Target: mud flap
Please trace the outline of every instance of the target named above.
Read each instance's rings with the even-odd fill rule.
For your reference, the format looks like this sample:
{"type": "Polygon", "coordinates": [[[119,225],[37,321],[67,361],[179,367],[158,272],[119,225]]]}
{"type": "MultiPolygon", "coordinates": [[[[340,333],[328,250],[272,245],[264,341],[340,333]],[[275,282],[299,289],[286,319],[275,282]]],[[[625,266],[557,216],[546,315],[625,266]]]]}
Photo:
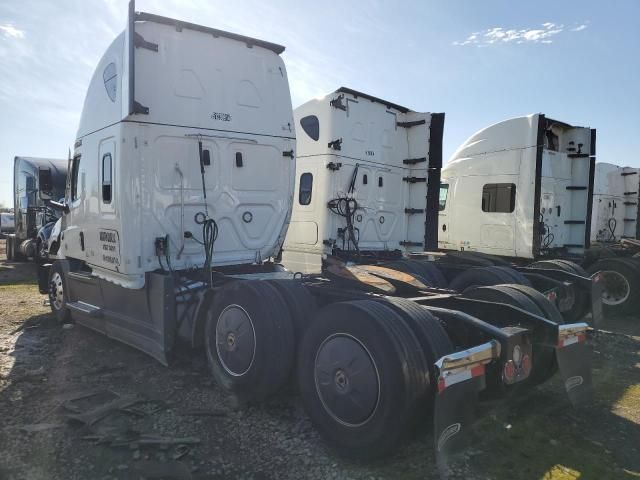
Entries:
{"type": "Polygon", "coordinates": [[[38,264],[37,269],[38,280],[39,294],[48,294],[49,290],[49,277],[51,265],[49,262],[45,264],[38,264]]]}
{"type": "Polygon", "coordinates": [[[469,439],[468,433],[475,419],[475,413],[477,405],[478,393],[486,387],[484,368],[481,364],[482,373],[476,376],[449,386],[436,394],[434,405],[434,439],[438,463],[446,460],[447,456],[460,450],[466,446],[469,439]]]}
{"type": "Polygon", "coordinates": [[[485,365],[500,358],[500,344],[495,340],[476,347],[445,356],[436,362],[436,367],[438,374],[437,391],[434,401],[434,445],[436,452],[436,458],[439,470],[446,469],[448,456],[463,448],[469,440],[469,434],[474,420],[477,403],[478,393],[486,387],[485,370],[485,365]]]}
{"type": "Polygon", "coordinates": [[[603,285],[599,273],[595,273],[597,274],[592,275],[591,290],[591,303],[592,325],[595,327],[599,327],[603,319],[603,308],[602,301],[603,285]]]}
{"type": "Polygon", "coordinates": [[[567,394],[574,407],[590,403],[593,397],[592,374],[592,348],[586,343],[586,323],[560,325],[559,340],[556,349],[556,357],[560,374],[567,394]]]}

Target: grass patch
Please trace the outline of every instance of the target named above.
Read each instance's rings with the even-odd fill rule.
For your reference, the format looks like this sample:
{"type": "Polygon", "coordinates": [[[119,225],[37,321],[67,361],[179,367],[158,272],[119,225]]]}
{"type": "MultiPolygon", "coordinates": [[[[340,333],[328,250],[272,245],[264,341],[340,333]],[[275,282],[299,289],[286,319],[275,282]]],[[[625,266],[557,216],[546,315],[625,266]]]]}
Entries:
{"type": "Polygon", "coordinates": [[[508,429],[502,424],[490,419],[483,419],[478,426],[487,439],[482,448],[485,452],[496,452],[496,454],[474,458],[472,463],[474,470],[486,473],[488,477],[498,479],[521,479],[562,480],[585,479],[619,479],[627,476],[616,464],[612,454],[604,448],[575,435],[571,422],[562,416],[527,415],[525,414],[508,429]]]}

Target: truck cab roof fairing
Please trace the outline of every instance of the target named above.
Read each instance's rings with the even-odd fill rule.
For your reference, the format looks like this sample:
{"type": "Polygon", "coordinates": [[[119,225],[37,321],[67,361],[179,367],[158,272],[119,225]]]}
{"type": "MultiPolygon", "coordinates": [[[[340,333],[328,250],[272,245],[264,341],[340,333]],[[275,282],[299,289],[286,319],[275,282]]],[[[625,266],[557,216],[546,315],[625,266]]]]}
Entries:
{"type": "MultiPolygon", "coordinates": [[[[88,88],[76,139],[121,121],[131,121],[177,125],[203,129],[238,133],[251,115],[242,112],[258,105],[281,102],[282,98],[271,99],[264,91],[264,86],[274,82],[271,76],[286,77],[286,69],[279,55],[285,48],[276,44],[208,27],[143,12],[136,12],[131,1],[128,26],[110,45],[97,66],[88,88]],[[211,65],[211,70],[219,71],[220,77],[212,81],[213,77],[197,78],[195,72],[203,67],[203,59],[212,57],[205,52],[198,50],[198,43],[193,40],[196,33],[205,33],[224,42],[217,42],[218,51],[213,54],[218,57],[221,51],[228,51],[223,64],[233,64],[250,53],[264,63],[270,75],[262,78],[262,85],[252,85],[250,81],[232,91],[225,91],[221,70],[211,65]],[[161,55],[168,65],[163,65],[163,77],[170,73],[172,77],[165,82],[158,74],[152,55],[161,55]],[[207,105],[196,115],[185,115],[198,100],[207,105]],[[180,56],[176,55],[176,41],[184,42],[186,46],[180,48],[180,56]],[[181,83],[179,91],[168,87],[181,83]]],[[[291,120],[283,117],[272,122],[273,128],[245,132],[293,138],[291,120]]]]}

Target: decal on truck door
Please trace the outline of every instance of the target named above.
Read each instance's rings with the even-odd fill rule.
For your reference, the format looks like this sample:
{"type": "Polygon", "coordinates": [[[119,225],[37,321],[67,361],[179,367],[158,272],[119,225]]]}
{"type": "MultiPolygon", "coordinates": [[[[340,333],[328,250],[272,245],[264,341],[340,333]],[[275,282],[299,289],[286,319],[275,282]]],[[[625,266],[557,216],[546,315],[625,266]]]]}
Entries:
{"type": "Polygon", "coordinates": [[[98,242],[103,262],[112,265],[117,268],[121,263],[120,259],[119,240],[118,232],[114,230],[100,229],[98,231],[98,242]]]}

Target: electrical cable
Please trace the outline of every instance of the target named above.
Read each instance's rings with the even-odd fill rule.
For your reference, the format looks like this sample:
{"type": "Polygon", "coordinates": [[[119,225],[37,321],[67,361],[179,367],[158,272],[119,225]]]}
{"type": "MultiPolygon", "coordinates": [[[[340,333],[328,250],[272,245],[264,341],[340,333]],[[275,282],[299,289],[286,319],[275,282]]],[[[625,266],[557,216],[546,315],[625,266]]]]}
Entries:
{"type": "Polygon", "coordinates": [[[609,230],[610,234],[609,242],[610,241],[614,241],[615,239],[615,232],[617,225],[617,220],[613,217],[612,217],[608,219],[607,226],[609,230]]]}

